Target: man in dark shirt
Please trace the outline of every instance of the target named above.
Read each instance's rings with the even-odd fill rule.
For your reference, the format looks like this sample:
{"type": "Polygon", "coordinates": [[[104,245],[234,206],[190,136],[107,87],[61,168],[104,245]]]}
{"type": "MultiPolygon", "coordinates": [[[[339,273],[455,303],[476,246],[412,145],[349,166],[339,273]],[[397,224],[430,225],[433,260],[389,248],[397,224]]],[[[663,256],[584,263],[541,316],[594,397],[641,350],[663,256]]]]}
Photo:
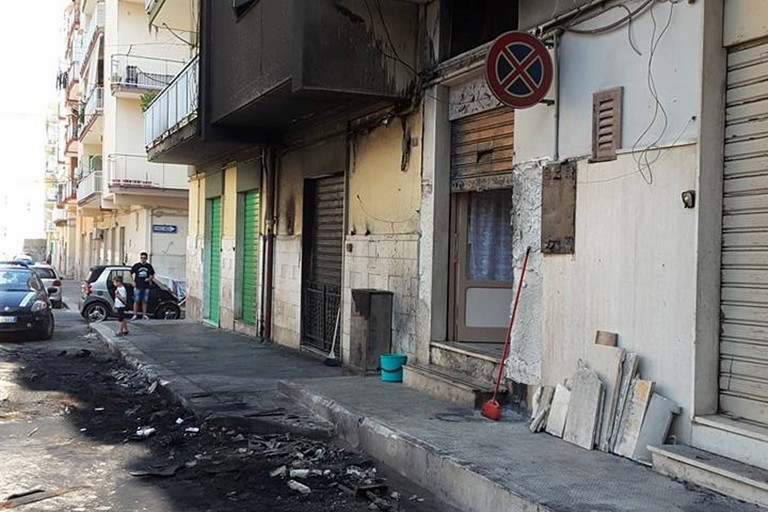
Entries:
{"type": "Polygon", "coordinates": [[[149,255],[145,252],[140,253],[140,262],[134,264],[131,270],[131,274],[134,286],[134,319],[138,317],[139,306],[141,303],[144,320],[148,318],[147,315],[149,296],[151,284],[155,274],[154,268],[147,260],[149,255]]]}

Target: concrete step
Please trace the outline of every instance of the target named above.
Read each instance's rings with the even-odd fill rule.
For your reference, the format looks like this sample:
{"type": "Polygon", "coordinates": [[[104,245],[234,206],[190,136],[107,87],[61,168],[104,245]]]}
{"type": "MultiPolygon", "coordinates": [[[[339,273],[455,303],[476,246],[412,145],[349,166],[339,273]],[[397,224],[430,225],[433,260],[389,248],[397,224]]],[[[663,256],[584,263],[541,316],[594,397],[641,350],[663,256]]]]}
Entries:
{"type": "MultiPolygon", "coordinates": [[[[478,409],[493,396],[493,384],[474,378],[461,372],[448,369],[432,364],[425,366],[408,363],[403,368],[403,383],[408,386],[437,398],[447,400],[461,405],[478,409]]],[[[504,388],[499,390],[498,399],[500,403],[505,403],[507,399],[507,390],[504,388]]]]}
{"type": "Polygon", "coordinates": [[[433,342],[430,346],[430,363],[436,366],[459,372],[470,376],[480,382],[492,385],[496,378],[498,370],[499,355],[485,353],[475,348],[485,346],[481,344],[469,344],[450,342],[433,342]]]}
{"type": "Polygon", "coordinates": [[[653,469],[658,472],[762,507],[768,508],[768,471],[711,453],[684,445],[664,445],[660,447],[649,447],[652,454],[653,469]]]}

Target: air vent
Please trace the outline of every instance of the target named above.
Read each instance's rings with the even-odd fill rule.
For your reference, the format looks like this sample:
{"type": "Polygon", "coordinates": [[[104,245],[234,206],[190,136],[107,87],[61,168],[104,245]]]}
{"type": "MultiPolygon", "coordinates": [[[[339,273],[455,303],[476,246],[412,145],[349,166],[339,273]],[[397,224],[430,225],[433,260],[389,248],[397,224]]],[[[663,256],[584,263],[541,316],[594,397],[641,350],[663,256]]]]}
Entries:
{"type": "Polygon", "coordinates": [[[594,93],[593,97],[592,142],[592,162],[615,160],[617,149],[621,147],[621,116],[623,88],[619,87],[594,93]]]}

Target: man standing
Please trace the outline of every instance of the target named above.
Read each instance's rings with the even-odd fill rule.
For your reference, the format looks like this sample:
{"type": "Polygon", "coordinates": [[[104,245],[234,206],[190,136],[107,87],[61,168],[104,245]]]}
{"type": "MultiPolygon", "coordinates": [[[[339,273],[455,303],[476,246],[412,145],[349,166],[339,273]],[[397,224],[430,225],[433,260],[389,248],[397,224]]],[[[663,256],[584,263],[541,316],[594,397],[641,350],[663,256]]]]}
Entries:
{"type": "Polygon", "coordinates": [[[134,303],[133,307],[135,320],[138,315],[140,303],[142,305],[143,319],[148,319],[147,314],[150,291],[151,284],[155,274],[154,268],[147,260],[149,255],[145,252],[140,253],[140,262],[134,264],[131,270],[131,274],[134,286],[134,303]]]}

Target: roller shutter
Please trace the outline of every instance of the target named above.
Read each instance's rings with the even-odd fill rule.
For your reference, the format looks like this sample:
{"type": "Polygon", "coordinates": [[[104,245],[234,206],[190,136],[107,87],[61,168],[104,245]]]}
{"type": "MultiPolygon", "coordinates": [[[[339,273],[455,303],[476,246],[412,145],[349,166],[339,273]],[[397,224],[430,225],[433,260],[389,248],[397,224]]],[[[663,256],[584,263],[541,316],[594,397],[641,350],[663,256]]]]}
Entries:
{"type": "Polygon", "coordinates": [[[456,120],[451,123],[452,136],[451,151],[452,192],[473,191],[504,188],[511,188],[514,156],[514,110],[509,107],[501,107],[456,120]]]}
{"type": "Polygon", "coordinates": [[[729,49],[727,79],[722,254],[720,373],[720,409],[723,414],[768,427],[768,40],[729,49]]]}
{"type": "Polygon", "coordinates": [[[220,276],[222,218],[221,197],[210,200],[211,221],[208,233],[209,237],[208,266],[207,270],[208,275],[206,281],[206,296],[208,300],[205,309],[205,318],[218,326],[219,320],[220,276]]]}
{"type": "Polygon", "coordinates": [[[245,192],[243,202],[243,245],[242,256],[243,260],[242,271],[242,320],[255,324],[257,316],[257,293],[259,269],[259,219],[260,211],[258,190],[245,192]]]}

